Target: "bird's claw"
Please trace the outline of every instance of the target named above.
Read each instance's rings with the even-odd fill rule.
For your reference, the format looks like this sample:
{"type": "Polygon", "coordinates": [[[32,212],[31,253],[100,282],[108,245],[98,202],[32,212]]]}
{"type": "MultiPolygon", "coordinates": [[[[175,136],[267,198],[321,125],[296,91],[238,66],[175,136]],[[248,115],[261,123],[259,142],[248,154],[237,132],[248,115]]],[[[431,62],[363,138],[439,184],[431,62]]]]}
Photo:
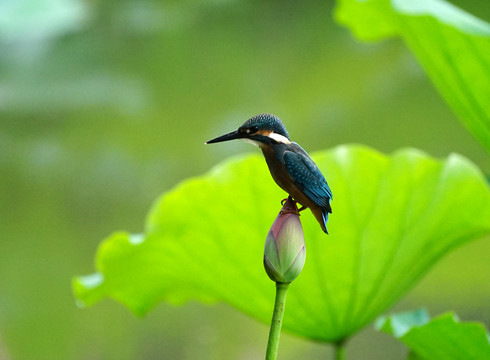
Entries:
{"type": "Polygon", "coordinates": [[[299,212],[291,210],[281,210],[280,213],[282,215],[289,213],[295,214],[299,216],[300,215],[299,212]]]}
{"type": "Polygon", "coordinates": [[[289,213],[299,215],[299,212],[297,208],[297,203],[290,195],[288,198],[284,199],[281,201],[281,205],[283,205],[283,209],[281,209],[280,214],[283,215],[289,213]],[[289,200],[293,201],[294,207],[289,205],[285,207],[288,209],[284,209],[284,204],[289,200]]]}

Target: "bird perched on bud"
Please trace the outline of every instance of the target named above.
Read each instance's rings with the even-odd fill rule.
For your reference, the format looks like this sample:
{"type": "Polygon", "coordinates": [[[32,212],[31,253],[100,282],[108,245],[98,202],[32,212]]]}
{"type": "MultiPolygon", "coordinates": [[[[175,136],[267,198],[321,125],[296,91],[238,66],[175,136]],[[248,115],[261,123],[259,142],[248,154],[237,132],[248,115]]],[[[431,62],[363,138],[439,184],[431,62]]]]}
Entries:
{"type": "Polygon", "coordinates": [[[290,140],[288,132],[279,118],[270,114],[260,114],[249,119],[236,130],[208,141],[205,144],[209,144],[237,139],[241,139],[260,147],[264,156],[272,176],[276,183],[284,190],[297,202],[303,206],[300,211],[306,208],[310,209],[324,232],[328,234],[327,227],[328,216],[332,211],[330,204],[332,193],[323,175],[317,166],[301,146],[290,140]]]}

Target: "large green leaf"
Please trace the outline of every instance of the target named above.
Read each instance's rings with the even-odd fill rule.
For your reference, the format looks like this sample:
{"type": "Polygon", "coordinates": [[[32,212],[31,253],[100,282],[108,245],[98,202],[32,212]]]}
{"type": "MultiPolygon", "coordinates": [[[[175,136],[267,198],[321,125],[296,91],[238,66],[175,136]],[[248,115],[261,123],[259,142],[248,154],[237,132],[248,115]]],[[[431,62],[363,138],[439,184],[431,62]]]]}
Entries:
{"type": "MultiPolygon", "coordinates": [[[[329,225],[329,235],[324,234],[309,211],[301,212],[308,257],[303,271],[290,288],[284,326],[291,332],[322,341],[333,341],[345,338],[372,320],[404,294],[438,258],[456,246],[490,232],[490,194],[485,181],[477,168],[461,156],[453,155],[443,162],[435,160],[414,149],[401,150],[390,157],[361,146],[343,146],[314,155],[314,159],[327,177],[334,193],[333,210],[329,225]]],[[[155,204],[148,217],[144,235],[132,235],[122,232],[113,234],[102,243],[97,253],[96,274],[75,279],[74,284],[75,293],[82,304],[91,304],[104,297],[110,297],[123,303],[137,314],[142,314],[161,301],[177,303],[190,299],[209,301],[223,301],[265,322],[270,321],[275,289],[262,267],[262,252],[268,230],[281,207],[280,200],[286,196],[273,182],[263,159],[255,155],[230,160],[216,167],[207,175],[185,181],[161,197],[155,204]]]]}
{"type": "Polygon", "coordinates": [[[376,40],[391,36],[400,36],[418,59],[441,94],[465,125],[482,144],[490,151],[490,24],[471,15],[442,0],[338,0],[338,6],[336,10],[336,19],[350,28],[357,37],[364,40],[376,40]]]}
{"type": "Polygon", "coordinates": [[[376,323],[376,327],[380,330],[384,331],[394,336],[403,342],[410,348],[411,354],[410,359],[419,359],[430,360],[434,359],[443,360],[456,360],[463,359],[467,360],[490,359],[490,346],[487,333],[483,325],[479,323],[461,323],[453,313],[447,313],[431,320],[427,312],[423,310],[418,310],[413,312],[397,314],[381,318],[376,323]]]}

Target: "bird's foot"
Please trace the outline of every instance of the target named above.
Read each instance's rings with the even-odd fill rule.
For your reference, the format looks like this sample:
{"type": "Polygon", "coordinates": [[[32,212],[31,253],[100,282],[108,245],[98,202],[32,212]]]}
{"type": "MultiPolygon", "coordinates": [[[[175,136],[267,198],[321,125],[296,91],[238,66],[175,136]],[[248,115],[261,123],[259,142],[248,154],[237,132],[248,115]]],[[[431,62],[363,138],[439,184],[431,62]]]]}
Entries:
{"type": "Polygon", "coordinates": [[[287,199],[283,199],[280,204],[284,206],[283,207],[280,212],[281,215],[283,215],[287,213],[291,213],[294,214],[299,215],[299,212],[297,206],[297,202],[293,200],[293,199],[290,195],[287,199]],[[287,203],[285,202],[289,201],[292,203],[287,203]]]}
{"type": "Polygon", "coordinates": [[[282,215],[289,213],[295,214],[299,216],[300,215],[299,212],[298,212],[294,210],[281,210],[280,213],[282,215]]]}
{"type": "Polygon", "coordinates": [[[298,209],[298,213],[308,208],[305,206],[300,206],[302,207],[298,209]]]}

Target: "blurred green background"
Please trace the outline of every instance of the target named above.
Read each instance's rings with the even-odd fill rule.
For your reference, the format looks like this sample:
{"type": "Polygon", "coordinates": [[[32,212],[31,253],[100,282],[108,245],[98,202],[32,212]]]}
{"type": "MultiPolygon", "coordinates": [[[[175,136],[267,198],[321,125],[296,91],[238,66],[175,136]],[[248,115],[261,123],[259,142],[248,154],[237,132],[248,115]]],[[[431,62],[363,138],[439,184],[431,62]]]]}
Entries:
{"type": "MultiPolygon", "coordinates": [[[[162,304],[142,319],[135,318],[125,307],[108,300],[90,309],[77,309],[70,287],[71,276],[93,272],[93,259],[98,243],[115,229],[141,232],[146,213],[157,196],[186,177],[199,175],[230,154],[258,151],[243,143],[230,143],[225,147],[204,147],[204,141],[235,128],[249,117],[265,111],[283,119],[293,139],[311,152],[345,143],[363,143],[385,152],[408,146],[419,148],[438,158],[455,151],[471,159],[488,175],[490,171],[489,156],[448,109],[410,53],[398,39],[372,44],[360,43],[332,20],[333,1],[225,1],[156,1],[3,0],[0,9],[0,359],[262,359],[269,328],[222,304],[210,306],[192,302],[180,308],[162,304]]],[[[490,325],[490,288],[488,283],[490,243],[487,237],[457,250],[437,265],[393,310],[409,310],[426,305],[433,315],[453,308],[463,320],[478,320],[490,325]]],[[[348,344],[348,357],[355,359],[404,359],[405,349],[388,336],[366,329],[348,344]]],[[[279,354],[282,359],[326,359],[332,350],[327,346],[284,334],[279,354]]],[[[486,21],[490,19],[488,0],[468,1],[453,2],[486,21]]]]}

